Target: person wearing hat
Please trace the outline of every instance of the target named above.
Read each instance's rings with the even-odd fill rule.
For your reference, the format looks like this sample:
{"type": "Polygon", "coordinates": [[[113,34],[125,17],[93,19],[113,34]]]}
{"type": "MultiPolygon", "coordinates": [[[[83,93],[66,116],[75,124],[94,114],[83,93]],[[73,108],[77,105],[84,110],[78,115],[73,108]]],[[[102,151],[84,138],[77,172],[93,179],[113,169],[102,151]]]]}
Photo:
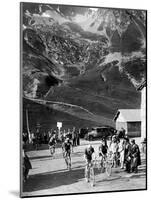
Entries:
{"type": "Polygon", "coordinates": [[[132,139],[131,142],[131,171],[135,173],[139,172],[138,171],[138,166],[141,165],[141,160],[139,146],[136,144],[134,139],[132,139]]]}
{"type": "Polygon", "coordinates": [[[112,141],[110,146],[109,151],[112,156],[113,164],[114,167],[117,167],[118,163],[118,152],[119,146],[118,142],[117,137],[115,134],[112,138],[112,141]]]}

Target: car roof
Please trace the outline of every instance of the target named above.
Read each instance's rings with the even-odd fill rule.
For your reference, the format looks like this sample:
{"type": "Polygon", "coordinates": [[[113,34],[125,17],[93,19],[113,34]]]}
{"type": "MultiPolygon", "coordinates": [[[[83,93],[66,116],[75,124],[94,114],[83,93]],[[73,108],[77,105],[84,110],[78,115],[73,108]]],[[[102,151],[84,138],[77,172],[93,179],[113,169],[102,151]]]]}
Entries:
{"type": "Polygon", "coordinates": [[[92,129],[103,129],[110,128],[115,129],[113,127],[107,126],[103,126],[99,127],[92,127],[92,129]]]}

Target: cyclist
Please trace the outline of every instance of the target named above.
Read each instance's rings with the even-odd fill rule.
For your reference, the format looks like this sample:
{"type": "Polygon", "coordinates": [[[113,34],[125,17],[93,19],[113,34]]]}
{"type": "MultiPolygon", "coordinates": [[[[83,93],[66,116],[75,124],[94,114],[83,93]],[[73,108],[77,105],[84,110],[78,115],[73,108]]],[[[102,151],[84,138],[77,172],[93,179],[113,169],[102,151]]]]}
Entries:
{"type": "Polygon", "coordinates": [[[94,171],[93,166],[94,168],[95,153],[94,149],[90,143],[86,149],[85,148],[84,158],[86,162],[85,172],[85,176],[86,182],[90,182],[90,177],[91,179],[90,175],[92,175],[93,177],[92,176],[93,180],[93,184],[94,186],[94,171]]]}
{"type": "Polygon", "coordinates": [[[103,160],[105,160],[107,156],[108,147],[104,139],[102,139],[100,144],[99,147],[98,152],[99,150],[99,161],[101,163],[99,163],[101,167],[103,163],[103,160]]]}
{"type": "Polygon", "coordinates": [[[65,157],[65,162],[67,166],[67,170],[68,168],[70,171],[71,167],[71,153],[72,143],[71,143],[69,138],[66,138],[66,139],[62,145],[63,155],[64,159],[65,157]]]}
{"type": "Polygon", "coordinates": [[[49,142],[48,143],[49,148],[50,152],[50,155],[54,158],[55,149],[56,141],[56,137],[54,133],[50,138],[49,142]]]}

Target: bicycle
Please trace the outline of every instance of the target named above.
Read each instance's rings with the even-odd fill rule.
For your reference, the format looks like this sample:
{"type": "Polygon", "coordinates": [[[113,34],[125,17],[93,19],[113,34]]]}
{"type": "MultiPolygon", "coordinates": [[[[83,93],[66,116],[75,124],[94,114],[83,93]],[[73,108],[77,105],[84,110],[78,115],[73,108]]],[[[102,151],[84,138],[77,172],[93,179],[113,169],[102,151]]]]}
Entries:
{"type": "Polygon", "coordinates": [[[119,166],[119,161],[120,155],[118,155],[118,152],[112,153],[111,151],[110,154],[112,161],[112,167],[116,168],[117,167],[119,166]]]}
{"type": "Polygon", "coordinates": [[[55,145],[49,145],[50,155],[54,158],[55,149],[55,145]]]}
{"type": "Polygon", "coordinates": [[[87,161],[85,168],[85,176],[86,182],[90,182],[92,187],[95,186],[95,178],[94,169],[94,165],[93,161],[87,161]]]}
{"type": "Polygon", "coordinates": [[[112,170],[113,162],[112,158],[110,154],[106,155],[108,156],[102,157],[101,161],[100,159],[96,161],[97,168],[102,171],[100,172],[102,173],[104,172],[108,175],[106,176],[111,176],[112,170]]]}
{"type": "Polygon", "coordinates": [[[63,151],[63,156],[65,160],[66,166],[67,164],[67,168],[70,172],[71,168],[71,160],[70,151],[63,151]]]}

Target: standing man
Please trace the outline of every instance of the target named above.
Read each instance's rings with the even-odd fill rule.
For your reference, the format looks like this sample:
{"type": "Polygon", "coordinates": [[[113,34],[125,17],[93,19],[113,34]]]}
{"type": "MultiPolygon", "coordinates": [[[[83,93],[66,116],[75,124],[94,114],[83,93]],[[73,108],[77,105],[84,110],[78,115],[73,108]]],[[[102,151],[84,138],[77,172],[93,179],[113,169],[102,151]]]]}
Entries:
{"type": "Polygon", "coordinates": [[[139,172],[138,171],[138,166],[141,165],[141,160],[139,146],[136,144],[134,139],[132,139],[131,142],[131,171],[135,173],[139,172]]]}
{"type": "Polygon", "coordinates": [[[23,159],[23,181],[26,182],[28,178],[29,170],[32,169],[32,166],[30,161],[29,158],[24,150],[24,148],[22,153],[23,159]]]}
{"type": "Polygon", "coordinates": [[[79,147],[80,143],[80,129],[77,133],[77,144],[79,147]]]}
{"type": "Polygon", "coordinates": [[[124,158],[125,158],[124,161],[126,167],[125,171],[129,173],[130,173],[131,169],[131,146],[129,140],[129,139],[127,136],[125,139],[125,145],[124,149],[125,147],[124,158]]]}
{"type": "Polygon", "coordinates": [[[113,136],[112,139],[111,146],[110,144],[109,152],[111,152],[112,153],[113,165],[115,167],[119,166],[118,165],[118,151],[119,147],[118,142],[116,136],[113,136]]]}
{"type": "Polygon", "coordinates": [[[119,147],[119,151],[118,149],[120,156],[120,165],[121,169],[124,169],[124,160],[125,146],[125,141],[122,139],[120,139],[119,147]]]}

